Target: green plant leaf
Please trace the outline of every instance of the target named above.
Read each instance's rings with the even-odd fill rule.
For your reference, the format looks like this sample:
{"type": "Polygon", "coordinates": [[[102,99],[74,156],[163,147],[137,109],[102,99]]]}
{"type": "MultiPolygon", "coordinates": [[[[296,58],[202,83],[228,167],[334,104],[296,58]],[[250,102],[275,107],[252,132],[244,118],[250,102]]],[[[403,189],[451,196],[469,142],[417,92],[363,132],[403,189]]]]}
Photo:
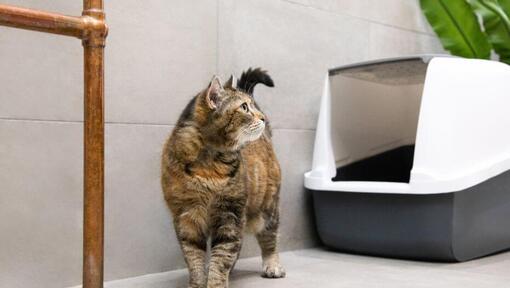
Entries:
{"type": "Polygon", "coordinates": [[[508,16],[510,16],[510,0],[500,0],[498,1],[502,9],[506,14],[508,16]]]}
{"type": "Polygon", "coordinates": [[[470,58],[474,58],[489,59],[490,55],[491,47],[488,41],[487,37],[481,29],[477,18],[470,6],[465,0],[420,0],[420,4],[425,15],[430,24],[442,43],[443,47],[455,55],[470,58]]]}
{"type": "MultiPolygon", "coordinates": [[[[510,18],[510,0],[500,0],[498,1],[504,13],[510,18]]],[[[510,64],[510,56],[506,56],[505,54],[504,58],[500,55],[500,60],[505,63],[510,64]]]]}
{"type": "MultiPolygon", "coordinates": [[[[469,0],[469,2],[473,8],[482,18],[485,31],[488,37],[488,41],[492,44],[494,50],[500,57],[501,62],[510,63],[510,21],[506,13],[496,0],[469,0]]],[[[507,4],[510,4],[509,0],[507,4]]]]}

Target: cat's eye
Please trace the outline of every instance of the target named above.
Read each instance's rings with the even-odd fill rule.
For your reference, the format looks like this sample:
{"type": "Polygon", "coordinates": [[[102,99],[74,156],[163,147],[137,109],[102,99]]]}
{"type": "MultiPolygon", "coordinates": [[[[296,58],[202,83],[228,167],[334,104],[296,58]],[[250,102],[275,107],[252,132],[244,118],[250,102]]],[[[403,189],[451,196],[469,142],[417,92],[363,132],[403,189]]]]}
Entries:
{"type": "Polygon", "coordinates": [[[246,102],[242,104],[241,107],[242,108],[244,112],[248,112],[248,105],[246,102]]]}

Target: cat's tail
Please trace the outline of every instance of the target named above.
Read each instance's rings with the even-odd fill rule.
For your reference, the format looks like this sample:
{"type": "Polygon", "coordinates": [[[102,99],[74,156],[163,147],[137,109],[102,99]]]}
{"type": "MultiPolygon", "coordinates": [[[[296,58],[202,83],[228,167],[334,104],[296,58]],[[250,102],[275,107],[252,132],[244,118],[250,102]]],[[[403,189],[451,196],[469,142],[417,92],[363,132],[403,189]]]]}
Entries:
{"type": "Polygon", "coordinates": [[[259,68],[254,69],[250,68],[248,70],[243,72],[237,84],[237,88],[246,91],[249,95],[253,94],[254,89],[257,84],[261,83],[269,87],[274,87],[274,83],[270,76],[266,73],[268,72],[259,68]]]}

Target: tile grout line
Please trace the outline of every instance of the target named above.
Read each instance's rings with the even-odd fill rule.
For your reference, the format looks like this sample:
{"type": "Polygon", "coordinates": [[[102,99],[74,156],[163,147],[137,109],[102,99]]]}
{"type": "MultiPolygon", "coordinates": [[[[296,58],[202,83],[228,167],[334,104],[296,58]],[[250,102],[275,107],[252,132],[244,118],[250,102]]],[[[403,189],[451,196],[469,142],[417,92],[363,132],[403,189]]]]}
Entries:
{"type": "Polygon", "coordinates": [[[177,124],[162,123],[146,122],[133,122],[115,121],[108,121],[104,123],[106,124],[115,125],[128,125],[147,126],[158,126],[173,127],[177,124]]]}
{"type": "Polygon", "coordinates": [[[387,27],[400,30],[414,33],[426,36],[435,37],[437,36],[435,34],[417,30],[409,28],[402,27],[390,24],[377,21],[371,19],[344,13],[332,11],[309,5],[292,1],[293,0],[279,0],[281,1],[289,4],[303,7],[320,11],[324,13],[335,14],[333,15],[341,16],[345,16],[353,18],[374,24],[376,24],[387,27]]]}
{"type": "MultiPolygon", "coordinates": [[[[16,118],[0,117],[0,121],[23,122],[58,123],[79,124],[83,124],[83,121],[71,120],[60,120],[48,119],[26,118],[16,118]]],[[[113,121],[106,121],[105,124],[110,125],[126,125],[149,126],[157,126],[174,127],[175,124],[164,123],[144,122],[135,122],[113,121]]],[[[288,131],[306,131],[315,132],[315,129],[307,128],[294,128],[276,127],[278,128],[273,127],[272,130],[275,131],[279,130],[288,131]]]]}
{"type": "Polygon", "coordinates": [[[29,118],[18,118],[4,117],[0,117],[0,121],[25,122],[44,122],[63,123],[68,123],[79,124],[83,123],[83,121],[73,120],[63,120],[49,119],[29,118]]]}

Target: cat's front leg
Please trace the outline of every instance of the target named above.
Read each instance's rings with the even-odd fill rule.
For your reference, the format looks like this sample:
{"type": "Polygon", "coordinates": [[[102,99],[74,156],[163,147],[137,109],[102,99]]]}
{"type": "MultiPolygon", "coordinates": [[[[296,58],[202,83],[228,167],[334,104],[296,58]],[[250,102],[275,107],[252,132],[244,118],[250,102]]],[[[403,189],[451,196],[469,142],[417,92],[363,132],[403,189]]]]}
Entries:
{"type": "Polygon", "coordinates": [[[207,243],[206,213],[199,207],[189,210],[176,217],[174,221],[175,230],[189,271],[189,288],[206,288],[207,278],[205,264],[206,259],[207,243]]]}
{"type": "Polygon", "coordinates": [[[239,255],[242,243],[242,234],[244,223],[244,212],[245,200],[241,197],[222,197],[216,204],[211,220],[211,257],[209,265],[207,288],[223,288],[228,287],[228,278],[239,255]]]}

